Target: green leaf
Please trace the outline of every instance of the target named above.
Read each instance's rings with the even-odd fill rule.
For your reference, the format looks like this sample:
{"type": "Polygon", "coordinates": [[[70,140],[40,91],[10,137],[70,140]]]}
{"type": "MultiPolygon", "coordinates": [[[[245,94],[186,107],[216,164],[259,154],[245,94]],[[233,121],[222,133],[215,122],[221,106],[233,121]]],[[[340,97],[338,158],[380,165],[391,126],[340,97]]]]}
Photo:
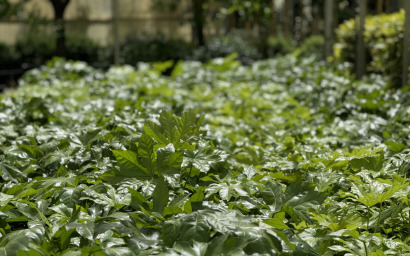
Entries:
{"type": "Polygon", "coordinates": [[[398,152],[402,151],[405,147],[406,146],[402,143],[398,142],[386,141],[385,144],[386,144],[388,149],[394,152],[398,152]]]}
{"type": "Polygon", "coordinates": [[[173,249],[181,255],[194,256],[205,255],[206,252],[208,248],[208,244],[194,241],[192,247],[189,243],[182,241],[181,241],[174,246],[173,249]]]}
{"type": "Polygon", "coordinates": [[[137,158],[137,154],[129,150],[113,150],[113,153],[117,160],[119,166],[119,170],[115,169],[110,172],[103,175],[100,177],[113,183],[117,183],[125,178],[149,179],[153,178],[153,174],[149,172],[146,168],[139,164],[137,158]]]}
{"type": "Polygon", "coordinates": [[[299,174],[292,175],[288,174],[284,174],[283,172],[274,172],[276,173],[272,173],[269,175],[273,178],[290,182],[296,182],[301,180],[304,178],[299,174]]]}
{"type": "Polygon", "coordinates": [[[163,131],[160,126],[155,123],[151,121],[147,120],[144,125],[144,132],[159,143],[165,145],[167,145],[169,142],[163,133],[163,131]]]}
{"type": "Polygon", "coordinates": [[[151,173],[155,173],[156,169],[155,163],[154,146],[154,142],[151,138],[147,133],[143,132],[141,136],[141,138],[138,144],[138,153],[142,160],[141,161],[143,166],[151,173]]]}
{"type": "Polygon", "coordinates": [[[219,163],[224,162],[225,158],[225,153],[219,150],[215,150],[207,143],[198,143],[196,151],[186,151],[183,163],[183,166],[193,166],[202,172],[207,173],[210,169],[212,167],[219,163]]]}
{"type": "Polygon", "coordinates": [[[279,203],[280,197],[283,193],[282,191],[283,189],[281,185],[270,182],[267,182],[265,186],[263,191],[262,191],[261,195],[265,203],[274,207],[274,209],[277,209],[276,206],[279,203]]]}
{"type": "Polygon", "coordinates": [[[249,181],[253,176],[255,176],[257,173],[254,167],[253,166],[249,166],[251,167],[244,168],[243,172],[246,176],[249,181]]]}
{"type": "Polygon", "coordinates": [[[129,192],[130,192],[132,197],[132,201],[138,204],[138,205],[142,205],[142,204],[146,203],[146,201],[144,197],[137,191],[131,188],[128,188],[129,192]]]}
{"type": "Polygon", "coordinates": [[[25,179],[26,177],[26,175],[19,170],[19,169],[14,166],[10,165],[6,163],[0,162],[0,169],[1,177],[6,181],[11,181],[18,182],[25,179]]]}
{"type": "Polygon", "coordinates": [[[136,255],[130,248],[120,247],[113,247],[111,248],[106,248],[104,249],[105,253],[109,256],[136,256],[136,255]]]}
{"type": "MultiPolygon", "coordinates": [[[[37,249],[38,248],[34,249],[33,248],[28,251],[24,251],[22,250],[18,251],[17,256],[42,256],[46,255],[45,252],[43,252],[37,249]]],[[[31,245],[32,247],[35,245],[31,245]]],[[[0,252],[1,254],[1,250],[0,252]]]]}
{"type": "Polygon", "coordinates": [[[36,226],[26,229],[19,230],[9,233],[1,238],[0,245],[4,248],[2,248],[4,255],[16,255],[20,251],[31,251],[30,243],[37,244],[42,244],[44,239],[45,231],[43,227],[36,225],[36,226]]]}
{"type": "Polygon", "coordinates": [[[205,188],[203,187],[199,187],[196,192],[196,193],[191,196],[190,201],[193,202],[202,202],[204,199],[204,194],[205,188]]]}
{"type": "Polygon", "coordinates": [[[169,195],[169,191],[164,179],[160,178],[154,190],[153,195],[153,211],[163,214],[164,209],[168,204],[169,195]]]}
{"type": "Polygon", "coordinates": [[[181,219],[172,220],[166,221],[163,225],[163,230],[164,242],[166,246],[171,247],[178,241],[183,241],[191,243],[194,241],[201,242],[209,242],[210,237],[209,228],[210,228],[205,215],[196,212],[185,216],[181,219]]]}
{"type": "Polygon", "coordinates": [[[27,145],[21,144],[17,146],[22,149],[25,152],[32,158],[37,159],[42,158],[40,157],[44,156],[44,152],[37,146],[33,145],[27,145]]]}
{"type": "Polygon", "coordinates": [[[2,193],[0,193],[0,206],[3,207],[7,205],[14,197],[14,195],[10,195],[2,193]]]}
{"type": "Polygon", "coordinates": [[[53,239],[56,239],[58,242],[60,247],[63,248],[67,248],[69,245],[71,238],[72,238],[76,236],[75,229],[73,228],[67,230],[65,226],[64,226],[54,234],[53,239]]]}
{"type": "MultiPolygon", "coordinates": [[[[180,119],[178,117],[177,120],[177,137],[184,141],[190,140],[194,140],[195,141],[199,138],[200,130],[200,126],[204,118],[204,116],[197,116],[197,113],[192,109],[188,109],[190,110],[185,111],[180,119]]],[[[179,149],[179,147],[176,148],[179,149]]]]}
{"type": "Polygon", "coordinates": [[[167,206],[169,207],[165,207],[163,212],[163,216],[174,215],[178,214],[183,212],[181,207],[173,206],[167,206]]]}
{"type": "Polygon", "coordinates": [[[395,184],[383,192],[379,194],[375,195],[376,194],[367,193],[362,197],[358,198],[358,201],[368,207],[371,207],[378,203],[382,203],[384,202],[393,196],[393,194],[402,189],[406,188],[409,184],[395,184]]]}
{"type": "Polygon", "coordinates": [[[183,159],[183,152],[175,152],[175,149],[173,144],[168,144],[168,145],[164,147],[158,148],[157,153],[157,169],[159,173],[164,174],[173,174],[181,172],[181,166],[183,159]]]}
{"type": "Polygon", "coordinates": [[[65,191],[60,195],[60,199],[63,204],[69,207],[73,207],[75,205],[79,204],[81,196],[83,189],[78,187],[76,188],[66,188],[62,191],[65,191]]]}
{"type": "Polygon", "coordinates": [[[101,129],[97,128],[99,129],[94,129],[86,131],[83,131],[79,137],[78,135],[78,138],[82,143],[83,146],[88,146],[89,144],[97,139],[99,134],[101,131],[101,129]]]}
{"type": "Polygon", "coordinates": [[[288,227],[284,222],[285,214],[285,212],[280,212],[276,214],[275,213],[274,218],[262,221],[265,223],[277,229],[289,229],[289,225],[288,227]]]}
{"type": "Polygon", "coordinates": [[[174,198],[169,204],[171,206],[182,206],[188,199],[190,195],[188,194],[184,194],[174,198]]]}
{"type": "Polygon", "coordinates": [[[85,239],[89,241],[94,241],[95,223],[91,222],[87,223],[70,223],[66,225],[67,230],[68,229],[72,229],[75,228],[75,229],[80,236],[84,239],[85,239]]]}
{"type": "Polygon", "coordinates": [[[179,144],[179,137],[177,137],[175,136],[177,128],[176,127],[176,120],[174,116],[173,117],[172,112],[170,112],[162,111],[160,115],[159,121],[161,125],[161,127],[165,136],[168,140],[169,141],[174,144],[178,142],[179,144]]]}
{"type": "Polygon", "coordinates": [[[220,255],[223,253],[224,249],[224,245],[229,236],[228,234],[222,234],[216,238],[212,239],[208,246],[208,250],[206,252],[205,256],[220,255]]]}
{"type": "Polygon", "coordinates": [[[91,246],[89,247],[82,247],[81,250],[81,256],[109,256],[101,247],[97,246],[91,246]]]}

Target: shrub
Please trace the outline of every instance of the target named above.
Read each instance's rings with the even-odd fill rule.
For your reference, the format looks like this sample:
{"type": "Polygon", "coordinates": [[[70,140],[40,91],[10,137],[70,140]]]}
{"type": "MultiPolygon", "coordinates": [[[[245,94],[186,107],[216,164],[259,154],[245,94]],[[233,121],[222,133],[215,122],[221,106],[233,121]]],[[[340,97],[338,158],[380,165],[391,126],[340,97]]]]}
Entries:
{"type": "Polygon", "coordinates": [[[0,69],[7,69],[16,68],[16,55],[12,47],[2,42],[0,42],[0,69]]]}
{"type": "MultiPolygon", "coordinates": [[[[15,47],[16,57],[15,55],[16,62],[22,64],[24,63],[29,66],[37,66],[45,63],[53,57],[55,52],[55,44],[54,35],[52,34],[41,31],[37,31],[37,33],[33,32],[27,33],[16,42],[15,47]]],[[[111,49],[107,47],[103,47],[93,40],[83,35],[75,34],[66,36],[66,55],[67,59],[78,60],[84,61],[93,65],[104,66],[109,66],[108,62],[112,59],[111,49]]]]}
{"type": "Polygon", "coordinates": [[[313,35],[302,42],[297,51],[299,56],[307,57],[312,55],[316,55],[318,58],[322,58],[323,54],[324,41],[324,37],[322,36],[317,35],[313,35]]]}
{"type": "Polygon", "coordinates": [[[66,52],[67,58],[75,60],[80,60],[85,61],[89,63],[94,63],[102,60],[101,51],[103,51],[103,47],[93,40],[83,35],[71,35],[66,37],[66,52]]]}
{"type": "Polygon", "coordinates": [[[268,57],[273,57],[279,55],[285,55],[293,52],[295,49],[291,39],[283,36],[277,36],[273,37],[269,37],[267,41],[267,53],[268,57]]]}
{"type": "Polygon", "coordinates": [[[193,59],[198,60],[204,62],[214,58],[225,57],[233,53],[238,53],[237,59],[244,64],[249,64],[256,60],[261,59],[256,46],[250,43],[246,40],[237,32],[233,32],[223,36],[218,36],[211,39],[205,47],[200,47],[193,52],[193,59]]]}
{"type": "Polygon", "coordinates": [[[54,55],[55,44],[55,40],[50,40],[50,37],[53,38],[52,35],[48,35],[44,33],[39,33],[31,32],[26,34],[17,41],[15,45],[15,49],[17,54],[18,61],[21,63],[24,63],[32,65],[37,66],[44,63],[54,55]]]}
{"type": "Polygon", "coordinates": [[[121,59],[123,63],[134,65],[139,62],[152,62],[183,59],[186,59],[189,54],[189,44],[182,40],[170,39],[166,39],[162,34],[158,34],[154,36],[147,35],[137,36],[133,35],[129,36],[121,46],[121,59]]]}
{"type": "MultiPolygon", "coordinates": [[[[404,33],[404,11],[392,14],[385,14],[366,17],[365,24],[365,31],[364,36],[366,51],[368,59],[366,71],[382,74],[386,76],[394,83],[399,83],[401,75],[402,55],[402,41],[404,33]]],[[[351,19],[340,25],[337,31],[337,42],[334,47],[335,53],[335,60],[339,62],[349,62],[354,63],[356,52],[355,48],[357,35],[355,27],[355,20],[351,19]]]]}

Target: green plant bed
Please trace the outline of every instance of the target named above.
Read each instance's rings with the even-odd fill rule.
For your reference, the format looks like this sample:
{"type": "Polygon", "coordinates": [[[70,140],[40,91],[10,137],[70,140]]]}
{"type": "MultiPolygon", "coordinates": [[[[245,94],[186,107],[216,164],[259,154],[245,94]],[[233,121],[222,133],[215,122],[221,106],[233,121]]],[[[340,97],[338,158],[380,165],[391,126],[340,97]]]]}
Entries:
{"type": "Polygon", "coordinates": [[[179,62],[169,78],[159,75],[163,65],[140,65],[138,70],[130,66],[115,66],[104,72],[93,68],[82,62],[65,62],[59,59],[24,75],[17,90],[0,96],[0,254],[9,255],[342,255],[405,255],[409,250],[409,173],[410,167],[409,90],[390,91],[383,77],[372,77],[357,83],[342,67],[334,70],[313,58],[295,58],[291,56],[256,62],[246,67],[230,56],[224,59],[214,59],[205,64],[197,62],[179,62]]]}

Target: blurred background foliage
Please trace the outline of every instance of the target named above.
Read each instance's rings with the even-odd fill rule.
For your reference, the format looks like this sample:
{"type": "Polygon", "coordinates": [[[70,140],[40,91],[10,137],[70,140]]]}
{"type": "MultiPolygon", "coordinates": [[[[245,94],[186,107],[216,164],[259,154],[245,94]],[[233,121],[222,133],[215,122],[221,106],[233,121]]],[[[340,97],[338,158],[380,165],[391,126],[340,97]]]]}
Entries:
{"type": "MultiPolygon", "coordinates": [[[[178,38],[167,36],[158,28],[150,26],[150,31],[135,31],[124,36],[120,42],[120,55],[119,64],[129,64],[135,66],[140,62],[154,62],[170,60],[196,60],[204,62],[217,57],[224,57],[235,52],[242,63],[249,64],[260,59],[274,57],[278,55],[293,54],[297,56],[307,56],[314,55],[319,59],[323,59],[324,29],[324,1],[314,0],[256,0],[252,1],[232,0],[189,0],[185,1],[169,0],[152,0],[151,11],[176,16],[181,25],[188,24],[191,28],[190,37],[178,38]]],[[[24,20],[28,25],[24,33],[20,34],[13,45],[0,42],[0,69],[27,69],[41,65],[58,53],[59,35],[55,41],[57,27],[62,25],[51,19],[34,12],[28,13],[23,11],[27,3],[40,0],[22,0],[18,1],[0,0],[0,17],[2,21],[24,20]]],[[[400,0],[380,1],[368,1],[367,13],[373,15],[367,17],[365,32],[366,51],[368,56],[367,71],[388,75],[392,81],[400,80],[402,49],[401,45],[404,31],[404,12],[399,12],[400,0]]],[[[336,0],[335,11],[336,39],[332,61],[336,63],[350,62],[354,68],[354,52],[357,36],[355,20],[359,0],[336,0]]],[[[64,34],[65,46],[64,57],[76,60],[83,60],[96,67],[106,68],[113,64],[114,54],[114,44],[104,44],[80,32],[64,34]]],[[[56,12],[56,0],[42,0],[52,3],[56,12]]],[[[64,0],[63,2],[75,4],[75,0],[64,0]]]]}
{"type": "MultiPolygon", "coordinates": [[[[404,11],[395,13],[366,16],[365,25],[364,37],[367,60],[366,71],[381,74],[388,76],[390,80],[397,83],[400,81],[403,49],[404,27],[404,11]]],[[[357,35],[357,31],[355,28],[356,19],[350,19],[338,26],[337,33],[337,42],[334,47],[334,57],[337,62],[347,62],[354,63],[355,57],[355,47],[357,35]]]]}

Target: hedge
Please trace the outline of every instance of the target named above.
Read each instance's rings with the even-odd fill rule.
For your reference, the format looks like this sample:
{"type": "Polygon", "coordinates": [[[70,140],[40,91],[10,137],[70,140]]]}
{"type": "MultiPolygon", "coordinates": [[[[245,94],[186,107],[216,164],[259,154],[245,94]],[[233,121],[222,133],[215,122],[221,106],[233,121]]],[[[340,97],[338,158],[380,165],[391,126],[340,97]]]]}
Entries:
{"type": "MultiPolygon", "coordinates": [[[[376,73],[387,76],[392,83],[399,84],[401,80],[402,72],[402,43],[404,35],[404,11],[396,13],[371,16],[366,17],[365,22],[365,28],[364,37],[367,60],[367,64],[366,68],[367,72],[376,73]]],[[[356,44],[357,32],[355,24],[355,19],[350,19],[339,26],[336,32],[337,38],[337,42],[334,47],[335,62],[349,62],[354,63],[356,52],[355,48],[356,44]]]]}

